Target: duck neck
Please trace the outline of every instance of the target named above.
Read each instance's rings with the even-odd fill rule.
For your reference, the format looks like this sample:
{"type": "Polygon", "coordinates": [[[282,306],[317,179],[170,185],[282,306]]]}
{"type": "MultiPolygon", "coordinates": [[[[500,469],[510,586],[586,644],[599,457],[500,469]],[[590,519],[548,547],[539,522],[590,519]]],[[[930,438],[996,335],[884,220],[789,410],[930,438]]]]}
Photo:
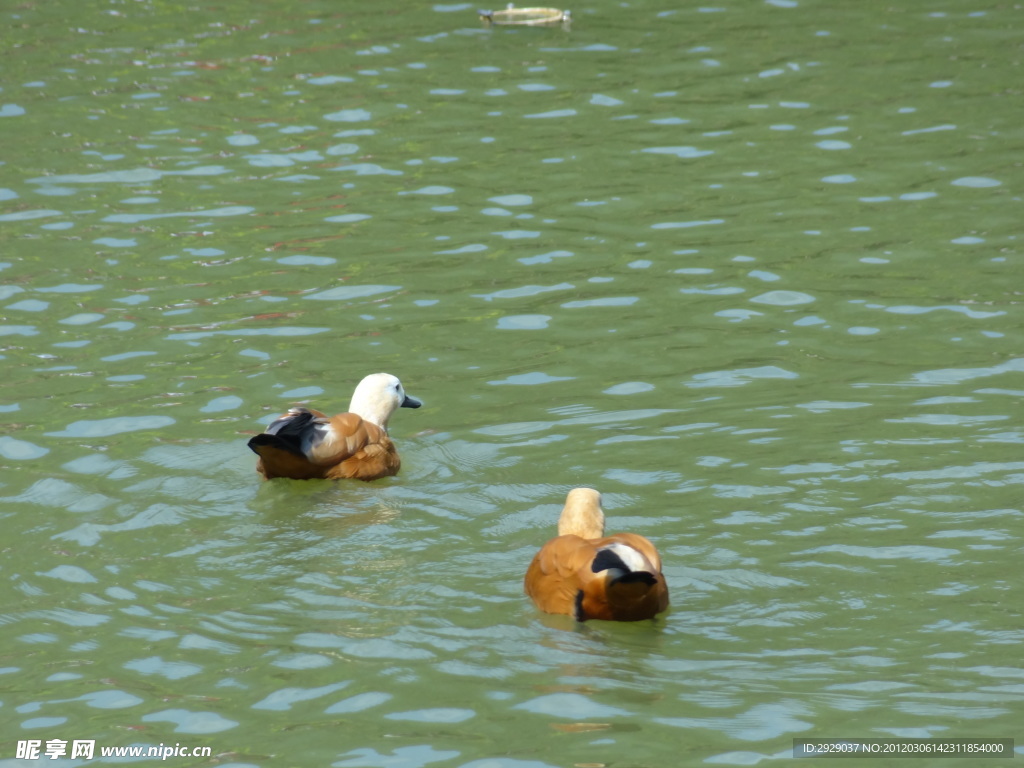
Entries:
{"type": "Polygon", "coordinates": [[[387,424],[391,414],[391,410],[387,404],[375,398],[362,398],[357,392],[351,400],[348,411],[357,414],[361,418],[378,426],[386,433],[387,429],[387,424]]]}
{"type": "Polygon", "coordinates": [[[569,495],[559,519],[558,530],[559,535],[574,535],[587,539],[595,539],[603,536],[605,519],[600,502],[600,494],[592,489],[574,489],[569,495]]]}

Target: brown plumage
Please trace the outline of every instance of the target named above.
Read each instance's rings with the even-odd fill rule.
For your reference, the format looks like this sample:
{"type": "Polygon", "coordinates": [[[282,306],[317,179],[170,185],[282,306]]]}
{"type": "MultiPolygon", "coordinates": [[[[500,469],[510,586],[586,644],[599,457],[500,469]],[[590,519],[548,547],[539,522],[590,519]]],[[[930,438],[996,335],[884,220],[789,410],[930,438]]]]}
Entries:
{"type": "Polygon", "coordinates": [[[669,595],[657,550],[649,540],[637,534],[621,533],[604,537],[604,516],[599,492],[589,488],[576,488],[569,493],[558,524],[559,536],[547,542],[531,562],[524,579],[525,592],[543,612],[571,615],[579,621],[594,619],[633,621],[651,618],[668,607],[669,595]]]}
{"type": "Polygon", "coordinates": [[[389,374],[379,373],[367,376],[358,385],[353,395],[348,412],[329,417],[319,411],[300,407],[291,409],[269,425],[265,431],[249,440],[248,445],[258,455],[257,470],[267,479],[282,477],[297,479],[330,479],[353,478],[367,481],[396,474],[402,463],[387,431],[387,423],[394,410],[400,407],[419,408],[422,402],[405,394],[399,379],[389,374]]]}

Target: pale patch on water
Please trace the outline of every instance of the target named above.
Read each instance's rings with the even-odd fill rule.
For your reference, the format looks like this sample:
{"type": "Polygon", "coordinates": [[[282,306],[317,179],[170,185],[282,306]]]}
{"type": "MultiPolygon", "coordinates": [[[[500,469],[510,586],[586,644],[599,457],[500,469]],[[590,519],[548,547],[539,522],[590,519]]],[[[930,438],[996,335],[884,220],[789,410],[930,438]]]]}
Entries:
{"type": "Polygon", "coordinates": [[[549,315],[510,315],[498,319],[497,327],[501,329],[512,330],[538,330],[547,328],[549,323],[553,317],[549,315]]]}
{"type": "Polygon", "coordinates": [[[127,416],[96,420],[81,420],[70,423],[63,430],[44,433],[51,437],[70,437],[83,438],[106,437],[135,431],[157,429],[167,427],[175,423],[175,419],[168,416],[152,415],[154,416],[127,416]]]}

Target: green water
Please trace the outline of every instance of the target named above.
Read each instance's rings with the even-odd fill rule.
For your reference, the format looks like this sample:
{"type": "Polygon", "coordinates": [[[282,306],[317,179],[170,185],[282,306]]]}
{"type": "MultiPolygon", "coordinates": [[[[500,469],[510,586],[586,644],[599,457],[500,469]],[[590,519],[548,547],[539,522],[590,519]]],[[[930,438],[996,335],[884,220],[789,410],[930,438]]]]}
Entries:
{"type": "MultiPolygon", "coordinates": [[[[3,601],[0,605],[0,767],[16,767],[19,740],[211,747],[212,758],[169,757],[170,765],[484,768],[742,766],[789,759],[794,737],[1021,737],[1024,621],[1020,604],[1022,400],[1020,26],[1014,7],[986,2],[816,4],[786,0],[687,7],[602,0],[574,8],[571,29],[485,29],[471,4],[267,2],[202,7],[152,2],[89,4],[57,1],[7,5],[0,14],[0,309],[0,465],[3,601]],[[540,615],[521,593],[521,577],[573,485],[602,490],[611,529],[643,532],[660,547],[674,605],[658,621],[619,625],[540,615]],[[425,407],[396,414],[390,429],[404,460],[401,475],[374,483],[260,482],[245,440],[294,402],[343,411],[357,380],[374,370],[395,373],[425,407]]],[[[843,765],[920,765],[930,761],[870,759],[843,765]]]]}

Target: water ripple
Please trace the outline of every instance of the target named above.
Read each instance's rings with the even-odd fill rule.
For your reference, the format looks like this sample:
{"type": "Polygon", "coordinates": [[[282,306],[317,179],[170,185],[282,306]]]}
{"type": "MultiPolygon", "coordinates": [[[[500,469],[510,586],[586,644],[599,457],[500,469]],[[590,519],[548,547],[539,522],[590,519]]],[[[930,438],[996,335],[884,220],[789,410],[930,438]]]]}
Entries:
{"type": "Polygon", "coordinates": [[[306,688],[290,687],[280,689],[251,705],[253,709],[261,709],[277,711],[285,711],[290,710],[293,704],[311,700],[333,693],[348,686],[351,681],[343,681],[338,683],[329,684],[315,688],[306,688]]]}
{"type": "Polygon", "coordinates": [[[353,285],[349,286],[342,286],[307,295],[303,298],[328,301],[349,301],[401,290],[401,286],[389,285],[353,285]]]}
{"type": "Polygon", "coordinates": [[[90,174],[69,174],[48,176],[26,179],[28,183],[45,185],[109,183],[126,184],[134,184],[154,182],[168,176],[211,176],[229,174],[229,169],[223,166],[216,165],[197,167],[185,170],[159,170],[151,168],[141,168],[129,170],[99,172],[90,174]]]}
{"type": "Polygon", "coordinates": [[[39,458],[49,453],[49,449],[33,444],[33,443],[5,435],[0,437],[0,455],[7,459],[14,460],[30,460],[39,458]]]}
{"type": "MultiPolygon", "coordinates": [[[[121,223],[132,224],[150,220],[185,217],[225,217],[242,215],[253,213],[256,209],[249,206],[222,206],[224,207],[188,211],[142,214],[113,214],[106,217],[102,220],[109,223],[121,223]]],[[[124,241],[128,244],[134,245],[134,241],[124,241]]]]}
{"type": "Polygon", "coordinates": [[[849,555],[859,558],[890,560],[916,560],[936,562],[941,561],[947,561],[954,556],[959,554],[959,550],[934,547],[922,545],[902,545],[874,547],[840,544],[836,544],[800,551],[795,554],[815,554],[825,552],[835,552],[849,555]]]}
{"type": "Polygon", "coordinates": [[[169,722],[175,725],[173,732],[199,735],[203,734],[218,733],[238,726],[238,722],[222,716],[215,712],[205,711],[194,711],[177,708],[173,708],[147,714],[141,717],[142,722],[169,722]]]}
{"type": "Polygon", "coordinates": [[[142,430],[158,429],[169,426],[175,423],[175,419],[167,416],[123,416],[97,420],[82,420],[73,422],[60,431],[44,433],[48,436],[55,437],[73,437],[80,438],[105,437],[142,430]]]}

